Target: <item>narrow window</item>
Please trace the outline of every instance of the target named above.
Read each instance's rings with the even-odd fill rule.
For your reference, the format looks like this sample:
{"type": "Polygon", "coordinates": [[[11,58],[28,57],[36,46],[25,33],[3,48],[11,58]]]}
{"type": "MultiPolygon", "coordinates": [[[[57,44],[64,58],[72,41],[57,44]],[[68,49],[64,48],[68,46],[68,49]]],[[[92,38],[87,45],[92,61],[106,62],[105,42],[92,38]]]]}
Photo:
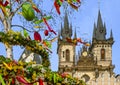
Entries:
{"type": "Polygon", "coordinates": [[[63,59],[64,57],[64,50],[63,52],[63,59]]]}
{"type": "Polygon", "coordinates": [[[105,49],[101,49],[101,59],[104,60],[105,58],[105,49]]]}
{"type": "Polygon", "coordinates": [[[70,52],[67,48],[66,53],[66,61],[70,61],[70,52]]]}

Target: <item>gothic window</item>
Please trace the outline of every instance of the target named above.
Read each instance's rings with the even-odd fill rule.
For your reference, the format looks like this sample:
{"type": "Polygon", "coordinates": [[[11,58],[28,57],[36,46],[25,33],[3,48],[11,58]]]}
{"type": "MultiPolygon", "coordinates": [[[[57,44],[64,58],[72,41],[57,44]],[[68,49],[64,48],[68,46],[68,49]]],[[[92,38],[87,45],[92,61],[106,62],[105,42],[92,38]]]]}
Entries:
{"type": "Polygon", "coordinates": [[[63,59],[64,57],[64,50],[63,52],[63,59]]]}
{"type": "Polygon", "coordinates": [[[85,74],[81,77],[84,82],[88,82],[90,79],[90,77],[86,74],[85,74]]]}
{"type": "Polygon", "coordinates": [[[105,58],[105,49],[101,49],[101,59],[104,60],[105,58]]]}
{"type": "Polygon", "coordinates": [[[70,61],[70,52],[68,48],[66,51],[66,61],[70,61]]]}

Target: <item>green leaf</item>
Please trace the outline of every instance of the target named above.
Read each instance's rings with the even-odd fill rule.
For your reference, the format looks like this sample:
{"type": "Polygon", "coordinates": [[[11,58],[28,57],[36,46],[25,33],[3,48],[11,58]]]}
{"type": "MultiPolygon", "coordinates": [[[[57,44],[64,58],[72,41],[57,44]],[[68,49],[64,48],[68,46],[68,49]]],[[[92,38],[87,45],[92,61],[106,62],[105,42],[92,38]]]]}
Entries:
{"type": "Polygon", "coordinates": [[[3,79],[1,73],[0,76],[0,80],[2,84],[2,85],[6,85],[3,79]]]}
{"type": "Polygon", "coordinates": [[[24,37],[27,38],[29,35],[27,31],[25,30],[23,30],[24,37]]]}

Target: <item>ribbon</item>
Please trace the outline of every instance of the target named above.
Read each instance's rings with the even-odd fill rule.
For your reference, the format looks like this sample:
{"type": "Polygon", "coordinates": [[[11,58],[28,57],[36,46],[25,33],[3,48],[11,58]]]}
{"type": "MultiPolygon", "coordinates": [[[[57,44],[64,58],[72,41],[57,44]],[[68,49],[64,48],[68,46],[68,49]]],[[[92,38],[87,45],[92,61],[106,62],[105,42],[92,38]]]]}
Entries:
{"type": "Polygon", "coordinates": [[[25,85],[32,85],[32,84],[28,82],[28,81],[23,78],[25,77],[20,76],[16,76],[16,78],[19,82],[24,84],[25,85]]]}
{"type": "Polygon", "coordinates": [[[58,14],[60,15],[60,9],[61,5],[57,3],[57,0],[55,0],[54,5],[58,14]]]}
{"type": "Polygon", "coordinates": [[[5,7],[10,3],[7,1],[5,1],[4,5],[2,1],[0,1],[0,5],[4,6],[5,7]]]}
{"type": "Polygon", "coordinates": [[[8,64],[7,65],[4,61],[3,63],[6,67],[7,69],[12,70],[12,68],[11,63],[9,67],[8,64]]]}
{"type": "Polygon", "coordinates": [[[4,15],[7,16],[7,12],[5,7],[10,3],[7,1],[5,1],[4,5],[2,1],[0,1],[0,7],[4,15]]]}
{"type": "Polygon", "coordinates": [[[90,46],[90,44],[86,42],[84,42],[80,39],[82,38],[73,39],[69,38],[66,38],[67,42],[72,43],[74,43],[76,46],[78,42],[85,45],[86,46],[90,46]]]}
{"type": "Polygon", "coordinates": [[[41,79],[39,79],[39,85],[44,85],[43,82],[43,80],[41,79]]]}
{"type": "Polygon", "coordinates": [[[33,9],[38,13],[40,13],[40,11],[36,6],[32,6],[33,9]]]}
{"type": "Polygon", "coordinates": [[[50,27],[46,20],[46,18],[43,18],[44,23],[45,23],[48,28],[49,31],[55,33],[53,34],[57,35],[55,31],[50,27]]]}

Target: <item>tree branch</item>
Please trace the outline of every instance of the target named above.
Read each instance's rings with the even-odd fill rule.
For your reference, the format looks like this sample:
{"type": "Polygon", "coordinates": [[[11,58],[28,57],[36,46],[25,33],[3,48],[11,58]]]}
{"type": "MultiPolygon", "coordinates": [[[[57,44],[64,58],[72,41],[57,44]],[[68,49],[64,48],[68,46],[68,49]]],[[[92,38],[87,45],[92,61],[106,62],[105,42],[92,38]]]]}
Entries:
{"type": "Polygon", "coordinates": [[[4,15],[3,17],[1,13],[0,15],[0,19],[2,23],[4,19],[4,15]]]}
{"type": "Polygon", "coordinates": [[[29,32],[33,32],[35,31],[31,31],[27,29],[20,25],[11,25],[11,27],[19,27],[28,31],[29,32]]]}
{"type": "Polygon", "coordinates": [[[24,1],[20,4],[20,7],[19,5],[17,9],[16,7],[16,10],[12,12],[11,11],[10,18],[12,18],[15,14],[22,6],[25,2],[28,2],[26,1],[28,0],[24,1]]]}

